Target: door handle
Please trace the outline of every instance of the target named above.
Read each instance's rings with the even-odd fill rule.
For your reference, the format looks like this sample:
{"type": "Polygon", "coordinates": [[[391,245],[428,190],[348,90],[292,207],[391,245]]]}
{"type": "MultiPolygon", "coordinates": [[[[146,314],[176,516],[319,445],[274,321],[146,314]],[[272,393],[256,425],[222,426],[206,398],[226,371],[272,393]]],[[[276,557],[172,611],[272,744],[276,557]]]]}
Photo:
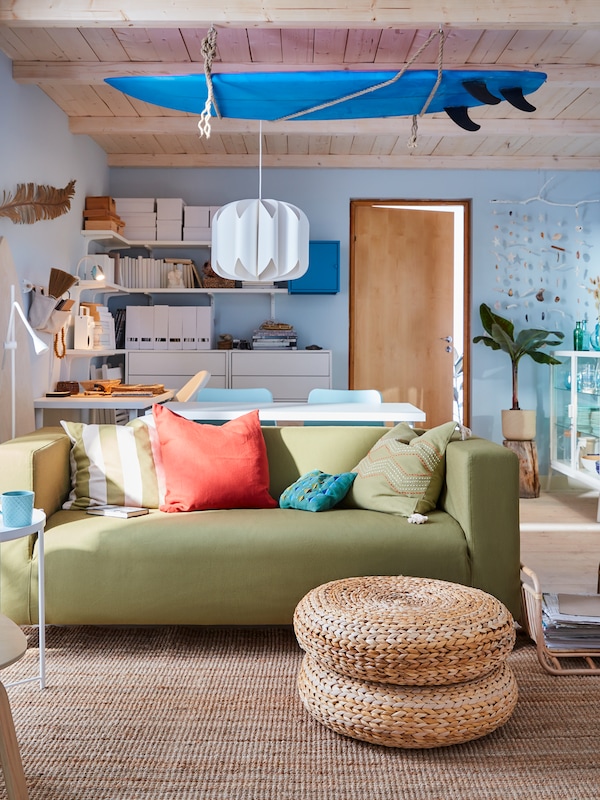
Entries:
{"type": "Polygon", "coordinates": [[[444,337],[440,337],[440,340],[445,341],[448,343],[452,343],[453,339],[452,336],[448,336],[444,337]]]}

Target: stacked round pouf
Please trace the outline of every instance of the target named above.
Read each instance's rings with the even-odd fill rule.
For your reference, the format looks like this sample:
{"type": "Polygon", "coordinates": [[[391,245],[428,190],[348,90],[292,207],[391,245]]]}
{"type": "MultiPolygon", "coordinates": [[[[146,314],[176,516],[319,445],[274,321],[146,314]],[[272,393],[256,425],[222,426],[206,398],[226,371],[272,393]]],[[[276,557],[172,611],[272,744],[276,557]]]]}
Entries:
{"type": "Polygon", "coordinates": [[[426,748],[457,744],[483,736],[506,723],[517,703],[517,684],[506,660],[515,643],[514,621],[506,607],[499,600],[480,590],[444,581],[398,576],[367,576],[334,581],[313,589],[299,602],[294,615],[294,629],[299,643],[305,653],[298,681],[300,696],[310,714],[336,732],[376,744],[406,748],[426,748]]]}

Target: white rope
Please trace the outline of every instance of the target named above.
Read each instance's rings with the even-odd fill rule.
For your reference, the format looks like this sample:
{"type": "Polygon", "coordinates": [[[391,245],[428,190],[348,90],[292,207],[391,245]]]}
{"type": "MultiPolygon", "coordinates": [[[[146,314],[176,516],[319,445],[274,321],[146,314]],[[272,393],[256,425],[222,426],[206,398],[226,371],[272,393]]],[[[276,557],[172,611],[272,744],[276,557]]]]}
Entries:
{"type": "MultiPolygon", "coordinates": [[[[337,104],[345,102],[386,87],[396,82],[404,75],[407,70],[418,58],[426,47],[431,43],[436,36],[440,36],[442,43],[444,38],[443,30],[440,28],[439,30],[431,33],[429,37],[397,74],[392,77],[392,78],[378,84],[342,97],[328,101],[319,105],[311,107],[280,118],[275,121],[287,121],[331,107],[337,104]]],[[[439,84],[440,77],[438,69],[438,80],[426,104],[429,104],[439,84]]]]}
{"type": "MultiPolygon", "coordinates": [[[[443,55],[445,36],[441,26],[438,32],[440,37],[438,52],[438,64],[437,79],[419,115],[420,118],[425,114],[430,104],[434,97],[441,82],[443,70],[443,55]]],[[[413,115],[412,120],[411,134],[407,143],[407,148],[417,148],[418,124],[417,115],[413,115]]]]}
{"type": "Polygon", "coordinates": [[[204,57],[204,70],[207,87],[207,97],[204,108],[200,115],[200,119],[198,125],[200,137],[204,136],[208,139],[211,133],[211,126],[210,122],[211,114],[211,105],[214,105],[215,111],[218,118],[222,118],[218,106],[215,99],[211,72],[213,60],[216,54],[216,46],[217,32],[212,24],[206,36],[202,41],[201,46],[201,51],[204,57]]]}

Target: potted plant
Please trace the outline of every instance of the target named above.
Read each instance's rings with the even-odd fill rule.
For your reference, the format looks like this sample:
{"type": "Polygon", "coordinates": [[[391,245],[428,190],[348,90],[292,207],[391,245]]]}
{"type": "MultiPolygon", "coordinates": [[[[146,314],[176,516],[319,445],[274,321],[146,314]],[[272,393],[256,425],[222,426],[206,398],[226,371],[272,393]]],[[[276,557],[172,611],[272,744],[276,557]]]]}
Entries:
{"type": "Polygon", "coordinates": [[[549,354],[541,351],[542,347],[548,346],[553,347],[559,345],[565,336],[562,332],[539,329],[523,329],[515,337],[514,324],[507,319],[494,313],[487,304],[481,304],[479,311],[482,325],[487,335],[474,336],[473,343],[481,342],[494,350],[501,350],[509,355],[512,366],[512,408],[502,411],[502,430],[504,439],[518,441],[531,440],[535,438],[536,426],[536,410],[521,410],[518,398],[518,368],[521,358],[527,355],[540,364],[556,365],[562,363],[549,354]]]}

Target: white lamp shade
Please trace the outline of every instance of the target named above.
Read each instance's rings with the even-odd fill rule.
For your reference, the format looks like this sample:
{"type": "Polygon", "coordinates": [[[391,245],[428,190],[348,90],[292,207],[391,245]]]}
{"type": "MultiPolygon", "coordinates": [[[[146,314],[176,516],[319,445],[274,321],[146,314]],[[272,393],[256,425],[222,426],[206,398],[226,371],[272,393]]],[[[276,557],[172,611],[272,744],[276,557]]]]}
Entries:
{"type": "Polygon", "coordinates": [[[212,250],[211,265],[216,274],[227,279],[266,282],[298,278],[308,270],[309,236],[309,224],[306,215],[298,208],[288,203],[269,199],[247,199],[234,202],[221,207],[216,213],[212,223],[212,250]]]}

